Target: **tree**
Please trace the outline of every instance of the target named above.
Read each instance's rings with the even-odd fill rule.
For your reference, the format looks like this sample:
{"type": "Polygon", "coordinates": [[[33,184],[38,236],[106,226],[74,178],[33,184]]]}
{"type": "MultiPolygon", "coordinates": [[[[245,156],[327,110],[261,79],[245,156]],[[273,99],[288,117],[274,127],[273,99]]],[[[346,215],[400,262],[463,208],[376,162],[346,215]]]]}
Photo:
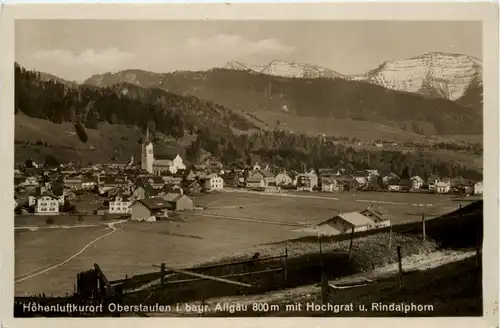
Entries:
{"type": "Polygon", "coordinates": [[[45,166],[50,167],[58,167],[60,166],[60,162],[52,155],[47,155],[45,159],[45,166]]]}
{"type": "Polygon", "coordinates": [[[25,162],[25,167],[28,168],[32,168],[34,167],[33,162],[33,160],[31,159],[27,159],[25,162]]]}
{"type": "Polygon", "coordinates": [[[79,122],[75,124],[74,123],[75,130],[81,142],[86,143],[88,142],[88,137],[84,126],[83,123],[79,122]]]}
{"type": "Polygon", "coordinates": [[[404,166],[406,167],[404,168],[401,174],[401,178],[402,180],[406,180],[410,179],[410,175],[408,166],[404,166]]]}

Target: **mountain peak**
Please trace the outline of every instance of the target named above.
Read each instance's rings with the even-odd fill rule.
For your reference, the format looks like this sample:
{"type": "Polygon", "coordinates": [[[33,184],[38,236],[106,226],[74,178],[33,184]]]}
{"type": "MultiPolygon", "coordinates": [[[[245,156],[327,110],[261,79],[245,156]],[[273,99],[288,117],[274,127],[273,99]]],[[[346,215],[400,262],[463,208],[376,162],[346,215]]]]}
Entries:
{"type": "Polygon", "coordinates": [[[401,91],[419,93],[434,97],[439,97],[455,101],[461,98],[472,84],[482,80],[482,64],[480,60],[471,56],[460,54],[453,54],[438,52],[432,52],[417,56],[404,59],[385,62],[375,69],[370,71],[364,75],[356,77],[357,80],[363,80],[371,83],[380,85],[386,88],[401,91]]]}

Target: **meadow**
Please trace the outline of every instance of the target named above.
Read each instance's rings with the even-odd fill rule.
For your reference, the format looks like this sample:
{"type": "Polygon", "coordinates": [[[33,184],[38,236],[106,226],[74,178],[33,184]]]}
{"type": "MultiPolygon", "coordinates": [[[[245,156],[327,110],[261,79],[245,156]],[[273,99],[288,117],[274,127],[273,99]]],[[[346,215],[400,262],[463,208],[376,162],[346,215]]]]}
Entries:
{"type": "MultiPolygon", "coordinates": [[[[160,221],[155,223],[128,222],[117,226],[117,230],[94,243],[72,260],[52,270],[19,282],[15,286],[15,294],[19,296],[35,293],[45,293],[49,295],[62,295],[72,292],[78,272],[92,268],[95,262],[99,264],[110,280],[114,280],[155,270],[152,265],[165,262],[167,266],[179,268],[214,261],[246,250],[250,253],[259,245],[303,237],[309,233],[299,230],[301,226],[314,224],[330,218],[339,211],[361,210],[374,202],[390,213],[394,223],[420,220],[422,211],[430,217],[452,211],[459,205],[448,196],[411,194],[367,193],[350,194],[302,193],[297,197],[222,192],[203,196],[195,199],[196,204],[207,209],[181,215],[187,222],[160,221]]],[[[103,225],[98,227],[59,229],[41,229],[34,231],[15,231],[15,276],[19,277],[27,273],[56,265],[77,252],[94,239],[112,231],[103,225]]]]}

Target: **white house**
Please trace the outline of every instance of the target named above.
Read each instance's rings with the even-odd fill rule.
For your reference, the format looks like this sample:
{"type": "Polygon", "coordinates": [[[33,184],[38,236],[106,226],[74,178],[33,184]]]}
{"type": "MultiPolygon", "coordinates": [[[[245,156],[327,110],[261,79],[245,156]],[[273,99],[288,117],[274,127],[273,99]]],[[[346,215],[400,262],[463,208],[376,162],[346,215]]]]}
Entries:
{"type": "Polygon", "coordinates": [[[424,182],[424,181],[421,177],[417,176],[412,176],[410,180],[411,180],[411,189],[414,190],[418,190],[423,186],[424,182]]]}
{"type": "Polygon", "coordinates": [[[291,176],[285,171],[278,173],[275,177],[275,179],[276,185],[281,186],[293,185],[293,180],[291,176]]]}
{"type": "Polygon", "coordinates": [[[35,211],[35,215],[47,215],[52,214],[50,215],[58,214],[59,212],[59,202],[58,198],[55,197],[50,195],[45,195],[38,197],[36,200],[35,211]]]}
{"type": "Polygon", "coordinates": [[[474,184],[474,194],[483,194],[483,183],[484,182],[480,181],[474,184]]]}
{"type": "Polygon", "coordinates": [[[175,157],[169,156],[155,157],[153,164],[153,174],[160,175],[165,172],[169,173],[174,174],[181,170],[185,170],[186,167],[181,156],[177,154],[175,157]]]}
{"type": "Polygon", "coordinates": [[[130,213],[130,207],[132,204],[132,202],[120,196],[116,196],[114,200],[109,202],[109,213],[112,214],[126,214],[130,213]]]}
{"type": "Polygon", "coordinates": [[[224,179],[216,174],[211,174],[211,175],[204,177],[200,179],[203,183],[203,186],[205,190],[210,191],[218,191],[222,190],[224,186],[224,179]]]}
{"type": "Polygon", "coordinates": [[[450,181],[439,181],[435,183],[435,192],[438,193],[446,193],[450,192],[451,186],[450,181]]]}
{"type": "Polygon", "coordinates": [[[85,176],[83,177],[82,178],[82,189],[85,190],[92,190],[95,188],[96,184],[96,183],[95,179],[90,177],[85,176]]]}

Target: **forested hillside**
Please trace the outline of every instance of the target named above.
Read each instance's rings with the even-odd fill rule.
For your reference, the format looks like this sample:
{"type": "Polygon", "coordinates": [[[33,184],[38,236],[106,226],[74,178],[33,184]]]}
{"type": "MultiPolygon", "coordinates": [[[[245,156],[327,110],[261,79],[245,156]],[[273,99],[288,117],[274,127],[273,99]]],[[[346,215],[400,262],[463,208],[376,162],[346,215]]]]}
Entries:
{"type": "Polygon", "coordinates": [[[482,113],[479,104],[471,103],[479,100],[478,89],[471,89],[467,98],[462,101],[467,107],[450,100],[431,98],[418,94],[391,90],[367,82],[320,78],[315,79],[287,78],[227,69],[214,69],[206,72],[178,72],[163,74],[135,70],[125,71],[114,74],[107,74],[91,77],[85,83],[100,86],[108,86],[125,82],[132,83],[148,88],[159,88],[175,93],[207,99],[233,109],[248,112],[263,110],[283,111],[285,107],[288,113],[302,117],[335,118],[361,120],[395,126],[401,126],[404,130],[408,122],[413,123],[413,131],[419,133],[426,131],[429,125],[439,134],[482,134],[482,113]]]}
{"type": "Polygon", "coordinates": [[[104,122],[129,126],[133,125],[145,128],[149,121],[154,122],[155,130],[180,139],[186,131],[195,133],[198,128],[209,127],[218,131],[223,134],[231,134],[233,128],[245,131],[255,128],[249,121],[222,106],[193,97],[184,97],[159,90],[139,88],[131,85],[124,85],[113,88],[99,88],[87,86],[80,86],[72,87],[55,80],[44,81],[44,77],[37,72],[28,71],[16,65],[16,71],[15,84],[16,88],[15,97],[16,111],[20,110],[30,117],[46,119],[56,123],[68,122],[81,123],[88,129],[96,129],[99,122],[104,122]]]}

